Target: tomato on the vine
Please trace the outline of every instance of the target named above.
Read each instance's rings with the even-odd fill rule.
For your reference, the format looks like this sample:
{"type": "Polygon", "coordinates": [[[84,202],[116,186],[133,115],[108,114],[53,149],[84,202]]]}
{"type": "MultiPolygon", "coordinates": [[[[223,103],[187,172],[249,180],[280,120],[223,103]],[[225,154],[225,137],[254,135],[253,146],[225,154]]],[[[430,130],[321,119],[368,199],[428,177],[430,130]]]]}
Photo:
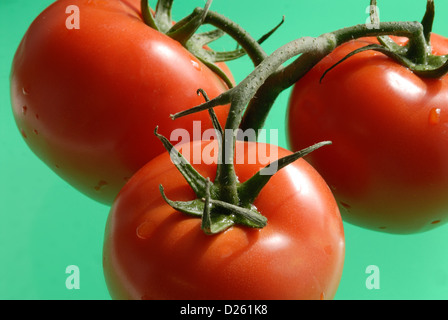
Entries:
{"type": "MultiPolygon", "coordinates": [[[[218,234],[208,235],[201,230],[201,220],[178,212],[166,203],[159,190],[159,185],[163,186],[166,197],[185,201],[194,199],[195,195],[189,185],[173,164],[168,152],[154,159],[137,172],[119,193],[112,207],[107,224],[104,247],[104,265],[105,277],[110,294],[115,299],[330,299],[334,297],[342,274],[345,247],[343,227],[338,208],[330,189],[318,173],[305,161],[300,159],[278,171],[263,188],[253,204],[267,219],[267,225],[262,228],[252,228],[235,225],[218,234]]],[[[245,151],[235,153],[235,170],[240,182],[244,182],[264,167],[269,158],[257,149],[262,148],[278,153],[279,158],[292,153],[277,146],[254,143],[237,142],[236,148],[245,151]]],[[[195,158],[193,166],[204,177],[214,177],[217,169],[216,161],[209,161],[202,156],[195,158]]],[[[182,152],[209,154],[216,146],[216,141],[196,141],[187,145],[182,145],[182,152]]]]}
{"type": "MultiPolygon", "coordinates": [[[[332,146],[311,153],[306,158],[324,178],[331,187],[340,207],[344,220],[363,227],[391,233],[414,233],[432,229],[448,221],[448,147],[448,76],[433,79],[420,77],[394,60],[376,51],[365,51],[352,56],[336,66],[321,79],[324,73],[354,50],[378,42],[373,38],[363,38],[340,45],[297,82],[291,94],[288,113],[288,134],[291,147],[296,150],[321,139],[327,139],[333,142],[332,146]]],[[[431,40],[433,55],[448,54],[448,39],[432,33],[431,40]]],[[[394,38],[402,46],[406,39],[394,38]]]]}
{"type": "MultiPolygon", "coordinates": [[[[193,138],[193,121],[200,121],[202,130],[213,127],[206,111],[173,123],[169,115],[199,104],[202,99],[196,95],[197,88],[204,88],[212,98],[229,89],[223,80],[179,43],[162,33],[151,28],[142,21],[139,0],[119,1],[61,0],[55,2],[36,18],[26,33],[15,55],[11,76],[11,93],[14,116],[21,134],[32,151],[60,176],[73,186],[94,199],[109,204],[129,178],[142,166],[164,150],[153,134],[154,127],[160,125],[162,131],[168,134],[177,128],[187,129],[193,138]],[[69,24],[73,6],[78,7],[79,25],[72,28],[69,24]]],[[[224,121],[228,111],[226,106],[217,111],[220,120],[224,121]]],[[[229,69],[221,63],[220,68],[232,79],[229,69]]]]}

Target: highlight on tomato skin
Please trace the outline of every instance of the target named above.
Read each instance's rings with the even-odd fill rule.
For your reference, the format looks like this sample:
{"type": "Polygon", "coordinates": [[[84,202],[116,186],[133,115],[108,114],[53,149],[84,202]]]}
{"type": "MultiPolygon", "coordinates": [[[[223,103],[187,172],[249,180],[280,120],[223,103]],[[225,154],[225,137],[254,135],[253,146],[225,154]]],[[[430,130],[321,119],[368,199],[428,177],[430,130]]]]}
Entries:
{"type": "MultiPolygon", "coordinates": [[[[340,208],[343,219],[352,224],[372,230],[396,234],[410,234],[430,231],[448,222],[448,201],[446,195],[448,188],[448,150],[443,143],[448,139],[446,128],[448,113],[448,79],[446,75],[439,79],[423,78],[379,52],[367,51],[352,56],[333,69],[320,81],[322,74],[343,57],[357,49],[376,42],[374,38],[363,38],[343,44],[321,61],[297,83],[291,93],[288,109],[288,139],[292,150],[298,150],[313,141],[323,138],[334,141],[332,146],[308,155],[305,159],[314,166],[331,187],[340,208]]],[[[433,33],[431,39],[433,54],[440,55],[448,53],[448,39],[433,33]]],[[[402,46],[407,40],[395,36],[393,40],[402,46]]]]}
{"type": "MultiPolygon", "coordinates": [[[[11,96],[14,116],[19,132],[32,151],[52,170],[76,189],[93,199],[109,205],[129,178],[144,164],[165,150],[153,135],[154,126],[161,125],[161,132],[168,133],[179,127],[193,132],[192,121],[201,121],[203,130],[213,128],[207,112],[199,113],[188,118],[173,122],[168,115],[199,104],[202,100],[195,94],[198,87],[204,88],[212,98],[229,89],[220,77],[181,45],[166,35],[151,28],[143,22],[140,12],[140,0],[119,1],[115,0],[101,1],[61,0],[53,3],[36,18],[25,34],[16,52],[11,72],[11,96]],[[67,7],[74,5],[79,9],[81,22],[78,29],[66,28],[67,7]]],[[[220,120],[224,122],[229,108],[224,106],[216,111],[220,120]]],[[[218,64],[233,82],[231,73],[224,63],[218,64]]]]}
{"type": "MultiPolygon", "coordinates": [[[[342,273],[345,251],[345,238],[339,210],[330,189],[320,175],[304,160],[300,159],[280,170],[273,176],[255,200],[254,205],[267,219],[267,225],[261,229],[235,226],[215,235],[207,235],[201,229],[201,220],[178,212],[166,203],[159,192],[159,185],[163,185],[167,198],[187,201],[195,198],[193,191],[173,164],[168,153],[164,153],[152,160],[138,171],[120,192],[111,209],[107,224],[103,252],[103,264],[106,283],[112,299],[211,299],[332,299],[336,293],[342,273]]],[[[257,153],[257,143],[237,142],[237,146],[244,144],[244,153],[236,154],[235,167],[240,182],[244,182],[265,166],[266,157],[257,153]],[[256,159],[255,163],[247,163],[253,155],[256,159]]],[[[201,162],[193,165],[203,176],[213,178],[216,173],[216,163],[201,162]]],[[[196,147],[204,151],[217,141],[197,141],[188,145],[191,154],[196,147]]],[[[278,152],[278,158],[292,153],[277,146],[267,145],[278,152]]]]}

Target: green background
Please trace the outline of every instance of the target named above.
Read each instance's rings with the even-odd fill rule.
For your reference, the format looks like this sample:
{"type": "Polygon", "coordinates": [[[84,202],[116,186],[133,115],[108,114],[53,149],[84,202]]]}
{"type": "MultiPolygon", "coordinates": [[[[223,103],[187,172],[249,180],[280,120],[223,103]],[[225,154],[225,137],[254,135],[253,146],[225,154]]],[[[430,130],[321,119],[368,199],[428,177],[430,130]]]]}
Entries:
{"type": "MultiPolygon", "coordinates": [[[[109,299],[102,272],[102,245],[104,228],[109,208],[94,201],[77,192],[42,163],[26,146],[15,125],[11,110],[9,90],[9,76],[12,58],[21,38],[32,21],[53,0],[0,0],[0,299],[109,299]],[[68,265],[78,265],[80,272],[80,288],[69,290],[65,284],[67,278],[66,269],[68,265]]],[[[346,244],[346,257],[344,271],[336,299],[448,299],[448,224],[426,233],[406,236],[385,234],[345,224],[346,244]],[[371,265],[379,266],[380,274],[380,288],[369,290],[366,286],[366,268],[371,265]]],[[[211,9],[227,16],[238,23],[257,38],[279,22],[284,14],[286,23],[263,46],[269,54],[280,46],[301,36],[315,36],[343,27],[365,22],[368,17],[366,11],[369,0],[344,0],[340,1],[318,0],[214,0],[211,9]]],[[[382,21],[399,20],[420,20],[424,12],[426,0],[379,0],[380,13],[382,21]]],[[[268,128],[280,129],[279,144],[287,148],[284,130],[285,113],[289,89],[278,98],[267,124],[268,128]]],[[[448,34],[448,1],[436,0],[437,13],[434,32],[448,34]]],[[[176,21],[190,12],[195,7],[204,5],[204,0],[175,1],[173,14],[176,21]]],[[[247,57],[229,64],[238,82],[253,69],[247,57]]]]}

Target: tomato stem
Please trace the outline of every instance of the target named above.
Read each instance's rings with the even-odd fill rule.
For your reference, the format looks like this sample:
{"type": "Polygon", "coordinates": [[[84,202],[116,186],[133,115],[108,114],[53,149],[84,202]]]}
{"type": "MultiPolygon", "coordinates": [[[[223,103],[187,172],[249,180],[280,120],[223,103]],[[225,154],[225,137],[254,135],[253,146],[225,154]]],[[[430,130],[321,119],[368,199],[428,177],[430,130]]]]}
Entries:
{"type": "MultiPolygon", "coordinates": [[[[434,0],[427,0],[427,8],[421,23],[413,22],[390,22],[380,23],[379,20],[376,0],[371,0],[371,23],[379,28],[373,28],[361,25],[341,29],[333,32],[336,40],[335,46],[339,46],[344,43],[361,37],[376,36],[382,45],[391,52],[397,53],[397,55],[391,54],[400,60],[399,62],[410,68],[423,77],[439,78],[448,72],[447,57],[443,56],[437,57],[429,55],[431,49],[429,40],[435,13],[434,0]],[[410,41],[407,47],[398,46],[388,35],[408,37],[410,41]]],[[[288,66],[282,67],[270,75],[254,95],[258,97],[249,102],[241,124],[241,129],[253,128],[256,133],[263,127],[268,114],[280,93],[293,85],[323,58],[332,51],[335,47],[329,46],[325,48],[319,48],[313,52],[302,54],[288,66]]],[[[288,61],[285,56],[284,62],[288,61]]]]}
{"type": "MultiPolygon", "coordinates": [[[[306,37],[297,39],[281,47],[267,57],[236,87],[205,103],[185,111],[172,115],[173,119],[193,113],[226,104],[231,103],[231,115],[227,121],[226,129],[234,128],[236,123],[240,123],[241,130],[254,129],[256,133],[263,127],[266,118],[273,104],[280,93],[294,84],[308,71],[323,58],[338,46],[354,39],[369,36],[376,36],[391,35],[407,37],[411,39],[424,40],[422,24],[415,22],[381,22],[378,29],[373,29],[364,24],[340,29],[333,32],[324,34],[316,38],[306,37]],[[299,56],[295,61],[285,67],[281,65],[295,56],[299,56]],[[243,118],[241,111],[248,105],[243,118]]],[[[414,41],[419,44],[420,50],[424,50],[425,43],[420,41],[414,41]]],[[[227,156],[229,160],[233,153],[229,151],[227,156]]]]}
{"type": "MultiPolygon", "coordinates": [[[[261,170],[251,178],[243,183],[239,182],[235,172],[233,156],[236,144],[236,134],[244,108],[243,100],[234,99],[240,94],[244,96],[244,91],[232,89],[221,95],[221,99],[209,100],[205,90],[199,89],[196,93],[204,95],[205,103],[193,110],[208,109],[218,137],[220,159],[218,162],[215,181],[211,183],[210,179],[202,177],[183,157],[181,153],[174,148],[168,139],[157,133],[157,127],[154,133],[161,141],[171,156],[173,162],[197,195],[197,199],[190,201],[173,201],[167,198],[164,193],[163,186],[159,186],[162,196],[169,205],[178,211],[190,215],[202,218],[201,228],[207,234],[216,234],[236,224],[254,228],[262,228],[266,226],[268,220],[252,204],[262,189],[272,177],[276,173],[287,165],[313,151],[332,142],[322,142],[273,162],[261,170]],[[213,101],[221,101],[228,100],[232,102],[225,131],[221,128],[211,105],[213,101]],[[223,134],[223,138],[219,139],[220,134],[223,134]]],[[[192,112],[187,110],[184,115],[192,112]]],[[[174,119],[180,115],[173,115],[174,119]]]]}
{"type": "Polygon", "coordinates": [[[212,230],[213,226],[210,213],[211,211],[211,207],[210,202],[211,196],[210,192],[211,184],[210,179],[207,178],[206,189],[206,193],[204,202],[204,208],[202,222],[201,227],[203,231],[207,234],[212,234],[217,231],[216,230],[212,230]]]}
{"type": "Polygon", "coordinates": [[[276,26],[261,37],[258,41],[251,37],[249,33],[233,21],[218,13],[209,10],[212,0],[208,0],[204,8],[195,8],[193,12],[173,25],[171,15],[173,0],[158,0],[155,12],[149,7],[148,0],[141,0],[141,9],[143,21],[150,27],[169,36],[179,42],[209,68],[222,78],[229,88],[233,87],[233,83],[228,78],[224,72],[215,63],[222,62],[233,60],[241,57],[247,54],[255,66],[259,64],[267,55],[260,45],[273,34],[283,23],[284,19],[276,26]],[[227,34],[241,47],[235,50],[220,52],[204,46],[224,35],[227,34]],[[200,33],[196,33],[200,26],[210,24],[218,29],[216,30],[200,33]]]}
{"type": "MultiPolygon", "coordinates": [[[[255,69],[244,79],[239,84],[211,100],[202,89],[197,91],[204,96],[205,102],[192,108],[170,116],[174,119],[208,109],[213,122],[216,123],[213,108],[230,103],[230,109],[224,130],[214,123],[215,131],[223,137],[219,141],[220,149],[217,173],[213,184],[208,178],[196,177],[195,171],[186,164],[176,165],[181,173],[188,179],[198,179],[198,181],[190,184],[198,196],[197,200],[186,202],[174,202],[165,198],[167,202],[179,211],[202,216],[202,228],[206,234],[218,233],[235,224],[259,228],[265,227],[267,221],[253,205],[255,199],[274,173],[301,157],[332,142],[325,141],[273,162],[245,182],[240,183],[235,171],[234,158],[238,129],[252,129],[256,132],[263,126],[264,121],[278,94],[293,84],[316,64],[338,46],[353,39],[369,36],[377,36],[382,44],[366,47],[359,50],[377,50],[402,63],[410,66],[423,75],[440,70],[446,72],[448,68],[448,57],[435,58],[429,55],[424,26],[418,22],[380,22],[373,12],[371,18],[374,23],[378,22],[378,29],[365,24],[344,28],[316,37],[305,37],[294,40],[274,51],[271,55],[266,55],[262,50],[255,63],[255,69]],[[408,48],[398,48],[392,41],[389,35],[408,37],[409,42],[408,48]],[[283,67],[284,63],[295,57],[295,61],[283,67]],[[428,69],[427,61],[432,63],[428,69]]],[[[431,5],[428,0],[428,8],[424,20],[431,21],[431,5]]],[[[161,138],[169,152],[174,148],[161,138]]],[[[372,0],[372,4],[377,4],[372,0]]]]}
{"type": "MultiPolygon", "coordinates": [[[[413,37],[409,37],[409,42],[404,48],[396,43],[388,36],[379,36],[377,37],[380,43],[389,50],[400,54],[407,57],[407,60],[421,64],[427,64],[427,58],[431,52],[429,44],[432,27],[435,11],[433,0],[427,0],[427,6],[425,14],[421,24],[423,29],[423,33],[417,32],[413,37]]],[[[372,26],[377,26],[380,22],[378,13],[377,0],[370,0],[370,17],[372,26]]]]}
{"type": "MultiPolygon", "coordinates": [[[[378,26],[380,22],[379,17],[378,11],[379,11],[376,0],[371,0],[370,5],[370,20],[373,27],[378,26]]],[[[400,46],[388,36],[384,35],[382,36],[378,36],[377,38],[380,43],[384,46],[388,48],[396,50],[400,50],[401,46],[400,46]]]]}
{"type": "MultiPolygon", "coordinates": [[[[430,69],[431,72],[422,72],[422,76],[436,76],[445,71],[444,63],[446,60],[444,56],[439,59],[432,59],[437,61],[432,68],[428,67],[426,63],[420,64],[421,60],[427,60],[428,56],[427,52],[428,48],[426,43],[422,24],[417,22],[404,22],[379,22],[379,28],[372,28],[368,25],[362,24],[337,30],[333,32],[325,34],[313,39],[316,40],[316,44],[305,50],[299,43],[300,39],[291,42],[276,50],[272,55],[277,57],[281,64],[275,66],[277,69],[269,71],[271,74],[254,70],[255,75],[249,77],[256,77],[261,74],[264,79],[263,86],[257,87],[257,91],[253,91],[251,100],[247,101],[248,105],[241,123],[241,129],[245,130],[249,128],[254,129],[256,133],[263,127],[268,114],[280,93],[293,85],[323,58],[334,50],[337,46],[357,38],[373,36],[380,37],[387,43],[389,35],[406,37],[412,40],[412,45],[414,52],[418,52],[417,56],[422,57],[415,62],[406,57],[403,61],[409,61],[416,65],[422,65],[422,69],[430,69]],[[293,62],[286,66],[279,66],[291,58],[300,55],[293,62]],[[324,41],[318,40],[325,38],[331,37],[332,41],[324,41]],[[255,95],[257,99],[252,99],[255,95]]],[[[268,57],[261,63],[267,67],[268,57]]]]}
{"type": "Polygon", "coordinates": [[[297,55],[297,49],[301,52],[310,52],[319,47],[325,47],[334,45],[335,41],[334,36],[329,33],[319,38],[301,38],[295,41],[293,45],[279,49],[282,54],[273,54],[269,56],[258,65],[252,73],[237,86],[227,91],[216,98],[206,102],[198,106],[172,116],[173,119],[210,108],[229,103],[231,104],[229,114],[226,123],[224,133],[222,153],[222,158],[218,165],[218,173],[215,182],[221,192],[220,199],[233,205],[238,205],[240,202],[240,196],[238,192],[238,179],[235,172],[234,161],[234,153],[236,141],[236,136],[247,102],[251,99],[258,88],[260,88],[268,76],[275,71],[283,63],[283,59],[291,58],[297,55]]]}
{"type": "MultiPolygon", "coordinates": [[[[253,38],[249,33],[236,23],[228,18],[218,13],[210,10],[205,19],[204,23],[209,24],[223,31],[227,34],[239,44],[252,61],[255,66],[259,64],[267,55],[265,51],[262,48],[260,44],[264,42],[276,30],[281,24],[277,26],[259,39],[258,41],[253,38]]],[[[237,51],[241,53],[241,49],[237,51]]],[[[220,55],[223,56],[222,52],[220,55]]]]}

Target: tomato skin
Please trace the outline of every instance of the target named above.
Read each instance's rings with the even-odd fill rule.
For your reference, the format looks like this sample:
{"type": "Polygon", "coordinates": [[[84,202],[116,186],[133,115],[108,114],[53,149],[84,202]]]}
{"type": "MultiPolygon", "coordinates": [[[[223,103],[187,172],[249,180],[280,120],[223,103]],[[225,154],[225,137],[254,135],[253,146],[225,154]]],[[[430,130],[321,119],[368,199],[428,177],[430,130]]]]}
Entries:
{"type": "MultiPolygon", "coordinates": [[[[448,221],[448,199],[446,195],[448,188],[448,130],[448,78],[434,79],[423,79],[378,52],[370,51],[357,54],[342,63],[328,73],[320,85],[319,80],[324,72],[350,52],[376,41],[369,38],[348,42],[339,47],[319,63],[295,85],[290,97],[288,113],[288,135],[291,148],[297,150],[316,141],[330,140],[334,143],[305,157],[329,184],[340,206],[342,217],[346,221],[369,229],[401,234],[417,233],[430,230],[448,221]]],[[[448,54],[448,39],[432,34],[432,43],[434,54],[448,54]]],[[[404,39],[398,38],[398,43],[404,43],[404,39]]]]}
{"type": "MultiPolygon", "coordinates": [[[[142,166],[164,150],[153,133],[156,126],[160,126],[160,132],[168,136],[176,128],[186,128],[191,134],[194,121],[201,121],[202,130],[212,127],[208,112],[204,112],[174,121],[170,120],[169,115],[202,103],[204,98],[195,94],[198,88],[204,89],[211,99],[228,89],[224,82],[177,42],[145,25],[141,18],[138,0],[121,1],[117,0],[60,0],[51,5],[33,22],[23,39],[14,58],[11,75],[11,93],[14,116],[18,127],[31,150],[59,175],[73,186],[95,200],[110,204],[126,181],[142,166]],[[79,8],[80,22],[79,29],[66,29],[66,21],[70,15],[66,13],[67,6],[75,5],[79,8]]],[[[219,119],[224,122],[229,107],[216,108],[219,119]]],[[[231,78],[230,72],[225,65],[221,66],[231,78]]]]}
{"type": "MultiPolygon", "coordinates": [[[[218,235],[209,236],[202,232],[200,219],[187,216],[177,212],[164,202],[159,192],[159,184],[163,185],[166,195],[173,200],[190,200],[195,198],[194,193],[174,166],[167,153],[157,157],[136,173],[119,194],[112,207],[106,228],[103,262],[106,282],[112,298],[117,299],[290,299],[332,299],[339,284],[343,266],[345,245],[342,221],[335,201],[326,183],[306,161],[299,160],[277,172],[260,194],[254,204],[262,214],[268,218],[268,225],[260,230],[235,226],[218,235]]],[[[249,143],[244,155],[237,155],[236,162],[245,164],[236,164],[236,171],[242,183],[266,164],[263,156],[258,157],[256,163],[247,165],[247,157],[257,150],[256,143],[249,143]]],[[[200,163],[193,166],[204,176],[213,179],[217,165],[200,163]]],[[[192,149],[200,145],[201,150],[215,142],[197,141],[188,146],[192,149]]],[[[280,157],[291,153],[285,149],[274,147],[280,157]]]]}

